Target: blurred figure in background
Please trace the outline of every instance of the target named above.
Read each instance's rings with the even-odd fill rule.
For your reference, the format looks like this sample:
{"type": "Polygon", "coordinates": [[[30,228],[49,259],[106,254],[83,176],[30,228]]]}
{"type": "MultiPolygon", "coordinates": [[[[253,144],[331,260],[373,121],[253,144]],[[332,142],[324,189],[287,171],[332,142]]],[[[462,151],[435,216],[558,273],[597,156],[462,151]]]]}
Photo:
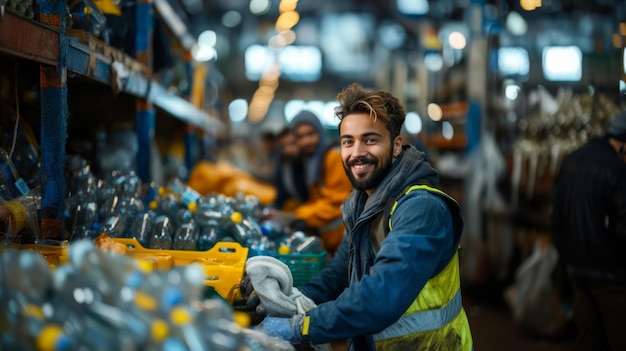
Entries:
{"type": "Polygon", "coordinates": [[[276,135],[276,146],[279,153],[275,169],[273,181],[277,191],[276,199],[274,202],[273,207],[280,210],[290,212],[294,210],[297,206],[305,202],[308,197],[308,192],[304,176],[304,170],[303,159],[295,138],[288,126],[287,126],[276,135]]]}
{"type": "Polygon", "coordinates": [[[326,133],[318,117],[311,112],[305,110],[300,112],[291,123],[291,130],[296,140],[297,145],[302,153],[304,165],[304,177],[309,196],[306,202],[299,206],[291,213],[277,211],[270,215],[270,219],[277,220],[293,229],[301,229],[310,234],[319,235],[325,250],[330,254],[334,253],[342,240],[344,230],[340,206],[352,191],[352,186],[342,167],[341,153],[338,143],[328,140],[326,133]]]}
{"type": "MultiPolygon", "coordinates": [[[[268,130],[262,132],[259,138],[260,145],[262,149],[262,153],[260,154],[252,153],[256,154],[258,165],[250,170],[254,177],[262,181],[270,183],[273,181],[273,177],[275,173],[280,153],[275,135],[273,131],[268,130]]],[[[253,151],[258,151],[258,149],[253,151]]]]}
{"type": "Polygon", "coordinates": [[[623,251],[626,246],[626,111],[615,117],[604,137],[593,139],[564,158],[554,183],[552,228],[554,243],[559,252],[562,264],[566,265],[573,287],[573,312],[578,334],[575,350],[626,350],[626,340],[622,334],[623,319],[626,314],[626,265],[623,259],[623,251]]]}

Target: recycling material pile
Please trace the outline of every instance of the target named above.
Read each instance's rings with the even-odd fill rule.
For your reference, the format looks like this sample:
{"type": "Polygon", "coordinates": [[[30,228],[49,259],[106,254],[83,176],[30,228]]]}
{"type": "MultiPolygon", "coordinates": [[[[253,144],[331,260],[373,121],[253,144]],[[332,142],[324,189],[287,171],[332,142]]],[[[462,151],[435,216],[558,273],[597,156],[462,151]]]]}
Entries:
{"type": "Polygon", "coordinates": [[[233,197],[215,193],[202,195],[177,178],[158,188],[153,184],[143,184],[136,173],[130,170],[117,170],[103,179],[97,179],[86,161],[80,157],[71,157],[67,165],[71,175],[66,205],[66,226],[69,230],[69,241],[85,238],[93,239],[102,234],[115,238],[135,238],[144,248],[174,250],[207,251],[221,241],[232,241],[251,249],[252,255],[277,255],[282,245],[282,253],[310,253],[323,251],[318,237],[303,237],[303,232],[297,233],[290,228],[286,228],[279,223],[265,218],[266,207],[262,205],[257,197],[240,193],[233,197]]]}
{"type": "Polygon", "coordinates": [[[124,256],[114,255],[98,248],[92,241],[84,239],[72,243],[69,248],[69,261],[52,270],[42,255],[34,251],[9,249],[0,252],[0,349],[5,350],[185,350],[293,350],[292,346],[284,341],[267,336],[260,331],[244,328],[235,322],[236,317],[231,306],[221,299],[204,297],[204,269],[199,265],[176,266],[168,270],[154,270],[150,264],[124,256]]]}

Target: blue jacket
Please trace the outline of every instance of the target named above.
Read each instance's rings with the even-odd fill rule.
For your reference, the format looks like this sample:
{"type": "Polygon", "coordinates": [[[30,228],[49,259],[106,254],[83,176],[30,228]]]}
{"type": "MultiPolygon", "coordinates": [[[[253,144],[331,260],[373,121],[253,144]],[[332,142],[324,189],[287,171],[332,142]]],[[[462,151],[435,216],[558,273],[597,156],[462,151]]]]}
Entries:
{"type": "Polygon", "coordinates": [[[393,197],[409,185],[425,181],[434,186],[438,181],[438,174],[428,163],[423,161],[423,154],[411,146],[405,146],[404,150],[395,162],[388,176],[377,186],[369,197],[365,192],[354,190],[342,206],[343,217],[346,228],[346,235],[335,255],[322,271],[309,282],[298,288],[319,305],[310,312],[309,336],[314,345],[334,340],[351,339],[353,349],[374,349],[370,335],[386,328],[398,319],[407,309],[429,279],[444,268],[456,252],[463,221],[459,214],[455,219],[461,226],[454,230],[452,214],[442,198],[425,190],[416,190],[401,198],[391,218],[393,227],[377,252],[370,238],[370,226],[382,214],[389,199],[393,197]]]}

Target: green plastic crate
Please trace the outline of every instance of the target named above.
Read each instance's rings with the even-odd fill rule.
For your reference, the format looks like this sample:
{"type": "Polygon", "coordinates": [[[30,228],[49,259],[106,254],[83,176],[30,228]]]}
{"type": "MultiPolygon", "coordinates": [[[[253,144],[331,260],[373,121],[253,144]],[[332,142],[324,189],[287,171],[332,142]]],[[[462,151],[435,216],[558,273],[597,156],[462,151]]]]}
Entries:
{"type": "Polygon", "coordinates": [[[293,277],[295,287],[307,282],[314,276],[324,267],[326,260],[326,250],[318,253],[309,253],[278,255],[275,257],[278,259],[289,267],[293,277]]]}

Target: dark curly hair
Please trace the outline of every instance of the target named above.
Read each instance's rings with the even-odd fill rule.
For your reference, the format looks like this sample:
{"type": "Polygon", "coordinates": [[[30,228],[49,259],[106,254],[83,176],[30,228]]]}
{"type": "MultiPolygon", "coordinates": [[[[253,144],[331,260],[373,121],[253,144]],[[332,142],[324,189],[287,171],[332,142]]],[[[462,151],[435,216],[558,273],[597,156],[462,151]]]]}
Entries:
{"type": "Polygon", "coordinates": [[[392,141],[399,135],[406,116],[405,109],[397,98],[385,91],[365,91],[361,85],[357,83],[353,83],[337,95],[337,99],[340,104],[334,110],[336,117],[340,119],[339,126],[340,128],[344,117],[351,114],[362,113],[369,114],[374,120],[379,119],[384,122],[386,127],[390,132],[392,141]]]}

